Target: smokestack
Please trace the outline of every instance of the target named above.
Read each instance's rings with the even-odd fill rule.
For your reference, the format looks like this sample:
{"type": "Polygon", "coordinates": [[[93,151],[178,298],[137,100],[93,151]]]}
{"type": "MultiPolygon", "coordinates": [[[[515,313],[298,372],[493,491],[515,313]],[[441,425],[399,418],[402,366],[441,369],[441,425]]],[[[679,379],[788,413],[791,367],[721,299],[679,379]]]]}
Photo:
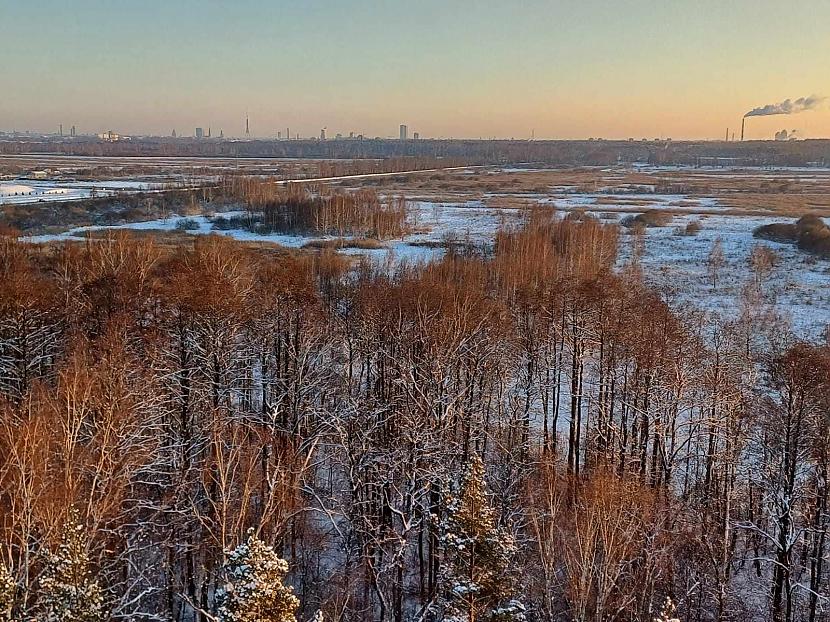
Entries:
{"type": "Polygon", "coordinates": [[[743,142],[744,134],[745,117],[780,115],[789,115],[811,110],[816,110],[826,98],[822,96],[814,95],[807,97],[802,97],[794,100],[788,99],[781,102],[769,104],[752,109],[743,116],[741,139],[743,142]]]}
{"type": "Polygon", "coordinates": [[[729,129],[727,126],[726,130],[725,141],[728,142],[729,140],[729,129]]]}

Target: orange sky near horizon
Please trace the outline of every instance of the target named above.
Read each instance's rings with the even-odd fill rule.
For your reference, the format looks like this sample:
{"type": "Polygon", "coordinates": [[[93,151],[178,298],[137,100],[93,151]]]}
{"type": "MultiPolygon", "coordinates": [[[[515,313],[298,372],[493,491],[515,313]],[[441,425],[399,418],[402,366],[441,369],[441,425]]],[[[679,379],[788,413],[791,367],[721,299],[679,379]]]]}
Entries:
{"type": "MultiPolygon", "coordinates": [[[[124,3],[96,0],[18,2],[0,0],[0,130],[56,131],[59,123],[88,132],[191,134],[196,126],[223,130],[226,136],[242,136],[247,110],[255,137],[272,137],[288,128],[304,136],[355,132],[371,136],[396,136],[400,122],[427,137],[514,138],[625,138],[722,139],[728,126],[739,137],[742,114],[755,107],[813,95],[830,95],[830,36],[830,1],[817,0],[783,3],[777,0],[513,0],[507,3],[490,0],[309,0],[299,3],[286,0],[189,0],[124,3]]],[[[793,115],[749,118],[746,127],[747,139],[769,139],[782,128],[807,138],[830,137],[830,106],[826,100],[817,109],[793,115]]]]}

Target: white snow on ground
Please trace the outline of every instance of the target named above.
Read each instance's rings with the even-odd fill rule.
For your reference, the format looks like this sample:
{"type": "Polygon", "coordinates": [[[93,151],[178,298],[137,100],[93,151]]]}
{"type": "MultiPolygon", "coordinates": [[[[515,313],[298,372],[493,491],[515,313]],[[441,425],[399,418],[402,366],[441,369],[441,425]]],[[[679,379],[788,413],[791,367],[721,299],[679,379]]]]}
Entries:
{"type": "Polygon", "coordinates": [[[800,173],[830,173],[830,167],[820,166],[757,166],[735,165],[704,166],[692,167],[683,164],[669,165],[656,165],[640,162],[630,163],[630,168],[640,172],[646,172],[681,171],[694,173],[701,172],[734,172],[739,173],[743,171],[755,174],[759,172],[800,173]]]}
{"type": "MultiPolygon", "coordinates": [[[[425,258],[440,256],[443,252],[440,248],[433,248],[419,244],[436,244],[450,238],[460,241],[469,240],[477,243],[491,241],[502,223],[515,222],[520,211],[516,209],[495,209],[480,207],[480,203],[454,204],[435,203],[422,201],[413,203],[413,221],[416,231],[403,239],[387,241],[384,249],[343,249],[343,253],[376,255],[386,255],[390,249],[398,256],[425,258]]],[[[86,232],[119,229],[170,231],[175,230],[179,222],[185,220],[195,223],[199,226],[184,232],[192,234],[208,234],[213,233],[244,241],[270,242],[291,248],[298,248],[315,239],[333,239],[335,236],[266,234],[261,234],[239,229],[223,230],[213,229],[211,220],[205,216],[181,217],[174,215],[167,218],[108,226],[92,226],[76,227],[62,234],[31,236],[24,238],[28,242],[37,243],[83,239],[86,232]]],[[[225,218],[244,214],[244,212],[227,212],[216,215],[225,218]]]]}
{"type": "MultiPolygon", "coordinates": [[[[759,243],[772,247],[780,257],[780,263],[761,288],[766,303],[775,305],[776,310],[789,318],[796,333],[801,337],[818,338],[830,322],[830,261],[821,260],[799,250],[794,245],[753,238],[753,232],[758,226],[778,222],[794,222],[795,219],[768,217],[748,217],[733,215],[676,215],[668,226],[646,229],[645,251],[642,258],[645,280],[666,294],[667,298],[730,316],[738,309],[742,289],[754,279],[747,262],[752,247],[759,243]],[[717,287],[713,288],[707,272],[707,259],[713,244],[720,237],[727,264],[721,272],[717,287]],[[679,235],[679,231],[691,220],[698,220],[703,228],[694,236],[679,235]]],[[[622,234],[620,265],[630,258],[632,237],[622,234]]]]}
{"type": "MultiPolygon", "coordinates": [[[[753,277],[746,261],[754,244],[763,243],[775,249],[782,261],[762,288],[765,300],[791,319],[796,335],[816,339],[830,322],[830,262],[817,259],[791,245],[756,239],[751,235],[758,226],[776,222],[794,222],[791,218],[746,216],[717,213],[722,209],[713,199],[698,199],[697,214],[691,206],[688,213],[671,205],[687,200],[683,195],[635,195],[651,201],[635,208],[621,204],[617,211],[640,212],[667,206],[682,212],[675,214],[668,226],[647,229],[643,262],[645,278],[671,300],[732,316],[737,312],[742,289],[753,277]],[[727,262],[717,288],[711,288],[705,262],[716,238],[721,239],[727,262]],[[703,228],[694,236],[680,235],[682,230],[690,220],[698,220],[703,228]]],[[[412,202],[414,232],[402,239],[385,241],[382,249],[341,249],[341,253],[364,256],[380,261],[422,262],[443,256],[442,243],[448,240],[489,244],[502,224],[517,223],[521,218],[521,210],[514,208],[485,207],[481,201],[454,203],[412,202]]],[[[188,217],[199,226],[189,234],[215,233],[246,241],[268,242],[298,249],[311,240],[327,237],[252,233],[244,230],[213,230],[209,217],[188,217]]],[[[175,230],[181,217],[104,227],[80,227],[62,234],[25,238],[31,242],[39,242],[82,239],[87,231],[106,229],[175,230]]],[[[566,210],[590,208],[588,213],[611,222],[620,221],[613,205],[596,204],[596,195],[574,195],[553,198],[547,203],[566,210]]],[[[620,266],[630,258],[632,238],[621,229],[620,266]]]]}
{"type": "Polygon", "coordinates": [[[109,196],[120,193],[158,191],[165,187],[161,184],[128,180],[76,181],[63,181],[18,179],[8,182],[0,182],[0,204],[25,204],[56,201],[66,201],[90,198],[94,194],[98,196],[109,196]]]}
{"type": "Polygon", "coordinates": [[[19,183],[11,183],[7,184],[0,184],[0,197],[5,196],[11,196],[23,194],[30,194],[35,191],[33,187],[28,185],[24,185],[19,183]]]}
{"type": "Polygon", "coordinates": [[[732,208],[722,205],[716,198],[708,197],[695,197],[679,194],[656,194],[626,193],[624,194],[565,194],[539,198],[539,202],[546,204],[551,204],[560,209],[584,208],[589,206],[602,211],[620,211],[633,212],[658,209],[692,213],[720,211],[727,211],[732,208]]]}

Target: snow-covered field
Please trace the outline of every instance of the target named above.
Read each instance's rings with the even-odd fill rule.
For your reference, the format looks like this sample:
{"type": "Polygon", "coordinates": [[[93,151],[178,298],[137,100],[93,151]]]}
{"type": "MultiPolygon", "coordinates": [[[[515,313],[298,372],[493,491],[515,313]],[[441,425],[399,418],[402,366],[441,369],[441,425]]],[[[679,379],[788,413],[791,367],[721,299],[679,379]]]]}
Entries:
{"type": "Polygon", "coordinates": [[[637,193],[613,194],[591,193],[565,193],[538,197],[537,201],[542,204],[551,205],[559,209],[594,209],[600,212],[641,212],[647,210],[670,210],[675,212],[702,213],[728,211],[730,208],[721,204],[716,198],[708,197],[690,197],[686,195],[637,193]]]}
{"type": "MultiPolygon", "coordinates": [[[[777,222],[793,222],[793,218],[726,214],[716,200],[697,197],[693,201],[682,195],[660,195],[638,194],[614,196],[597,194],[555,193],[538,201],[564,211],[583,210],[607,222],[619,222],[625,212],[636,213],[651,209],[670,209],[673,213],[670,224],[646,229],[642,262],[646,279],[672,300],[691,304],[729,316],[737,312],[742,291],[753,277],[747,262],[752,247],[761,241],[779,254],[780,262],[763,286],[763,301],[790,318],[797,335],[816,339],[830,322],[830,262],[819,260],[787,244],[758,240],[752,237],[753,230],[762,225],[777,222]],[[727,263],[717,287],[713,289],[707,273],[707,257],[716,239],[720,238],[727,263]],[[698,221],[702,229],[695,235],[682,235],[681,230],[692,220],[698,221]]],[[[412,203],[414,232],[402,239],[386,241],[381,249],[343,248],[341,253],[366,256],[382,261],[425,261],[441,257],[444,252],[442,245],[449,240],[489,244],[500,226],[520,223],[523,211],[514,207],[496,207],[487,198],[451,204],[419,200],[412,203]]],[[[258,234],[243,230],[214,230],[208,216],[188,217],[197,226],[185,232],[192,234],[216,233],[247,241],[269,242],[297,249],[320,236],[258,234]]],[[[174,231],[182,218],[173,216],[165,219],[124,224],[105,228],[174,231]]],[[[101,227],[80,227],[62,234],[27,238],[33,242],[81,239],[87,231],[105,229],[101,227]]],[[[633,239],[622,227],[620,266],[630,258],[633,239]]],[[[39,186],[43,192],[65,190],[54,185],[39,186]]],[[[76,187],[72,191],[90,191],[76,187]]]]}
{"type": "MultiPolygon", "coordinates": [[[[760,243],[772,248],[779,257],[779,263],[761,287],[763,304],[773,305],[776,311],[789,319],[797,335],[807,338],[818,338],[830,323],[830,261],[818,259],[797,249],[794,245],[756,239],[752,234],[757,227],[776,222],[794,222],[795,218],[751,217],[732,215],[683,215],[674,215],[670,225],[647,229],[644,253],[641,259],[645,280],[665,293],[668,299],[716,312],[728,317],[737,313],[743,289],[753,282],[753,274],[748,264],[749,255],[754,245],[760,243]],[[717,238],[721,241],[726,263],[719,275],[717,287],[713,287],[707,271],[707,258],[717,238]],[[701,223],[701,230],[694,236],[681,235],[680,231],[692,219],[701,223]]],[[[620,261],[625,263],[631,254],[633,236],[622,235],[620,261]]]]}
{"type": "Polygon", "coordinates": [[[93,182],[85,181],[63,181],[20,179],[0,182],[0,204],[22,204],[57,201],[67,201],[90,198],[94,196],[110,196],[115,194],[135,192],[160,190],[164,185],[146,182],[125,180],[97,181],[93,182]]]}
{"type": "MultiPolygon", "coordinates": [[[[390,252],[399,260],[427,260],[440,257],[444,251],[438,245],[450,239],[461,242],[468,240],[474,244],[491,241],[502,224],[520,222],[520,211],[516,209],[494,209],[482,207],[477,201],[461,204],[425,202],[416,202],[412,204],[413,222],[416,231],[402,239],[387,241],[382,249],[342,249],[342,253],[386,257],[390,252]]],[[[76,227],[62,234],[32,236],[25,238],[28,242],[37,243],[71,240],[82,240],[87,232],[120,229],[137,230],[176,231],[182,221],[188,221],[193,227],[186,230],[188,234],[201,235],[213,233],[228,236],[241,241],[268,242],[291,248],[300,248],[312,240],[325,238],[325,236],[310,236],[256,233],[242,229],[216,230],[208,216],[182,217],[173,215],[168,218],[103,227],[97,226],[76,227]]],[[[224,212],[216,216],[226,218],[243,214],[243,212],[224,212]]]]}

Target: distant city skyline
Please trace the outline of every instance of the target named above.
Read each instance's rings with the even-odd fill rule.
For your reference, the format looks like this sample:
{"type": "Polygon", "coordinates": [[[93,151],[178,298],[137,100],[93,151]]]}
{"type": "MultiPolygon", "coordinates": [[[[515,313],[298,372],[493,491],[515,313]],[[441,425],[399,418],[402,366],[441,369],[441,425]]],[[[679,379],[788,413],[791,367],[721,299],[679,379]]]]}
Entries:
{"type": "MultiPolygon", "coordinates": [[[[824,31],[830,20],[830,4],[823,0],[782,3],[771,0],[660,2],[649,0],[531,0],[501,4],[490,0],[355,1],[311,0],[304,2],[245,0],[234,3],[189,0],[116,3],[94,0],[24,2],[0,0],[0,55],[3,59],[0,128],[57,133],[60,124],[91,134],[112,130],[120,134],[193,135],[196,127],[222,128],[226,137],[244,137],[247,116],[252,138],[271,138],[291,127],[291,136],[315,137],[324,126],[329,134],[396,137],[402,123],[426,137],[489,138],[628,138],[719,139],[729,129],[739,134],[741,118],[747,111],[786,100],[830,93],[830,40],[824,31]]],[[[754,117],[746,123],[746,139],[771,138],[783,129],[802,137],[830,137],[830,109],[826,102],[815,109],[791,115],[754,117]]]]}

